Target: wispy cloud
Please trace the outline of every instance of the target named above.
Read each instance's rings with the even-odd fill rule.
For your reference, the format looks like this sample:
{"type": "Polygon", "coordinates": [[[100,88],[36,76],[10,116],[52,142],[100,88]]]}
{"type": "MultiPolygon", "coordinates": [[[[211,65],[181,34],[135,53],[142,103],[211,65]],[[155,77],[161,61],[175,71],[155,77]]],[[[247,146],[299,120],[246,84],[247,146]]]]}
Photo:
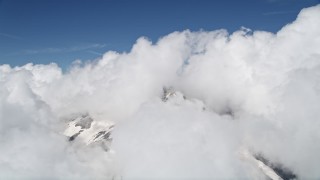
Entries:
{"type": "Polygon", "coordinates": [[[101,56],[102,55],[104,54],[96,51],[91,50],[87,50],[86,52],[92,54],[101,56]]]}
{"type": "Polygon", "coordinates": [[[0,36],[5,37],[12,39],[17,39],[15,40],[23,39],[21,37],[14,35],[0,32],[0,36]]]}
{"type": "MultiPolygon", "coordinates": [[[[97,44],[91,44],[79,46],[75,46],[63,48],[51,48],[35,49],[24,50],[16,54],[29,54],[27,55],[35,54],[58,53],[79,52],[77,51],[91,51],[91,53],[95,52],[94,49],[100,49],[105,47],[107,45],[105,44],[101,44],[95,43],[97,44]]],[[[98,53],[97,51],[96,53],[98,53]]]]}
{"type": "Polygon", "coordinates": [[[278,2],[282,0],[266,0],[267,2],[272,3],[278,2]]]}
{"type": "Polygon", "coordinates": [[[96,43],[98,44],[92,44],[81,46],[77,46],[71,47],[65,50],[71,52],[77,51],[80,51],[92,49],[98,49],[103,48],[107,45],[105,44],[100,44],[96,43]]]}
{"type": "Polygon", "coordinates": [[[296,11],[269,11],[271,12],[266,12],[262,14],[266,16],[277,15],[288,14],[295,13],[299,13],[296,11]]]}

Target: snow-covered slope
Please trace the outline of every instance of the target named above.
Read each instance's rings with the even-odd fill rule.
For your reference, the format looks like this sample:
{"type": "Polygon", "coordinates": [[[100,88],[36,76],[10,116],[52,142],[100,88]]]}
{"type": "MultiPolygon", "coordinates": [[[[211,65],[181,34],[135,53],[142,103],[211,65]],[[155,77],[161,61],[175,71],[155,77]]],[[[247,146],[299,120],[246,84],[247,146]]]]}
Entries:
{"type": "Polygon", "coordinates": [[[95,121],[91,118],[89,114],[85,114],[79,116],[68,123],[66,128],[63,134],[67,136],[68,137],[70,142],[75,141],[82,143],[86,145],[99,144],[105,151],[109,150],[112,139],[110,136],[113,126],[111,123],[107,123],[103,121],[99,122],[100,121],[95,121]]]}

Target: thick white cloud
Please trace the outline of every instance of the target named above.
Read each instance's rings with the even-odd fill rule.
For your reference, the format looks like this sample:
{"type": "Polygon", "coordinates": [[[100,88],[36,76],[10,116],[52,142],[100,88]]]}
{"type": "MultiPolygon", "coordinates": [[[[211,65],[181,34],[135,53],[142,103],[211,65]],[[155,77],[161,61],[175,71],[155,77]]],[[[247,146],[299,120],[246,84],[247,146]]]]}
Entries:
{"type": "Polygon", "coordinates": [[[100,59],[81,65],[76,64],[65,74],[56,64],[42,65],[27,64],[21,67],[0,66],[0,178],[46,178],[50,177],[60,179],[68,177],[79,178],[99,178],[104,177],[143,178],[245,178],[260,177],[246,161],[241,160],[239,153],[243,147],[252,152],[262,154],[272,161],[279,163],[295,172],[300,179],[320,178],[320,130],[320,48],[320,5],[301,10],[296,21],[286,26],[275,34],[262,31],[251,31],[245,28],[230,34],[224,30],[192,32],[188,31],[174,32],[162,38],[155,44],[144,38],[139,38],[129,53],[108,52],[100,59]],[[116,123],[113,135],[112,151],[107,153],[94,146],[82,147],[71,143],[61,134],[66,126],[65,120],[71,114],[89,113],[96,121],[108,121],[116,123]],[[181,93],[167,102],[161,102],[162,89],[165,85],[183,93],[188,99],[183,99],[181,93]]]}

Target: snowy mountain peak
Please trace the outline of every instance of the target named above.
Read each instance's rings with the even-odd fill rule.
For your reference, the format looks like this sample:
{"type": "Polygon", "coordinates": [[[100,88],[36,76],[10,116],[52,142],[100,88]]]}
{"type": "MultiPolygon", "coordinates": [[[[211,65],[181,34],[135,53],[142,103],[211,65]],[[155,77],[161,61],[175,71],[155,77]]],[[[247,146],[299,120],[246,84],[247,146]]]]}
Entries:
{"type": "Polygon", "coordinates": [[[98,144],[106,151],[110,150],[110,146],[112,139],[110,136],[112,130],[114,126],[111,124],[101,121],[94,121],[89,114],[83,114],[85,115],[81,115],[74,119],[69,122],[63,134],[69,137],[69,141],[76,141],[85,144],[85,145],[98,144]]]}

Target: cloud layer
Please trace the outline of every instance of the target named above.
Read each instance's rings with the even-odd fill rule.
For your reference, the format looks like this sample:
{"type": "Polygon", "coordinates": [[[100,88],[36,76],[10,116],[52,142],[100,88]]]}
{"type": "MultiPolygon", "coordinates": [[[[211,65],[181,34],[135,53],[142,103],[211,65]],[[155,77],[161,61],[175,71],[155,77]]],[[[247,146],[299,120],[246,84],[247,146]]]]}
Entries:
{"type": "Polygon", "coordinates": [[[138,39],[129,53],[106,52],[101,59],[82,64],[75,63],[66,74],[55,64],[43,65],[28,64],[21,67],[0,66],[0,178],[51,178],[55,179],[76,178],[104,178],[121,177],[125,179],[136,178],[260,178],[264,176],[238,154],[244,148],[253,153],[262,154],[269,159],[290,169],[301,179],[312,178],[320,178],[320,130],[320,48],[320,5],[301,10],[295,22],[287,25],[275,34],[262,31],[254,31],[244,28],[231,34],[224,30],[192,32],[188,31],[174,32],[153,43],[143,37],[138,39]],[[75,144],[69,143],[62,133],[66,127],[66,120],[73,114],[89,113],[96,121],[114,122],[115,126],[113,133],[112,151],[107,153],[97,147],[80,147],[75,144]],[[163,87],[172,87],[179,93],[167,102],[160,101],[163,87]]]}

